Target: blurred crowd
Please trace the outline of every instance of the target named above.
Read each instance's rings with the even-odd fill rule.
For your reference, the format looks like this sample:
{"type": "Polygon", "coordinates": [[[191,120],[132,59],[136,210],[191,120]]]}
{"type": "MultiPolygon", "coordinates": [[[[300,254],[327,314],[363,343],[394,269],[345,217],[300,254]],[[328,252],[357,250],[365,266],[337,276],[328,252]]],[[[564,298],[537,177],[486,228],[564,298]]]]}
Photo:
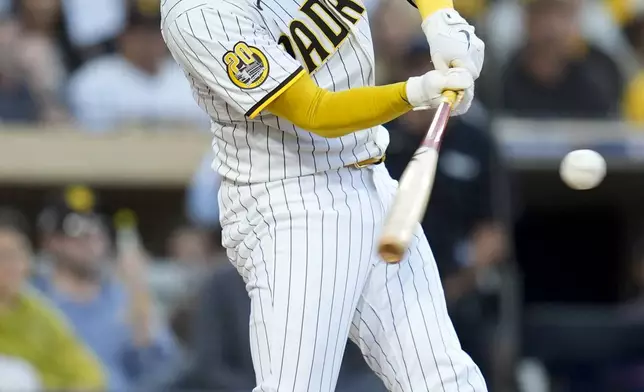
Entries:
{"type": "MultiPolygon", "coordinates": [[[[0,0],[0,121],[10,122],[76,125],[86,131],[107,131],[130,126],[153,128],[175,126],[208,129],[208,121],[196,106],[182,74],[168,56],[159,33],[158,0],[0,0]]],[[[644,121],[644,4],[639,0],[455,0],[457,8],[478,27],[477,33],[486,39],[487,46],[486,71],[479,84],[479,97],[488,109],[516,116],[595,118],[614,117],[640,122],[644,121]]],[[[419,32],[417,12],[398,1],[366,0],[371,17],[378,55],[380,82],[396,80],[405,69],[400,57],[419,32]]]]}
{"type": "Polygon", "coordinates": [[[160,378],[181,363],[188,333],[185,326],[186,312],[192,313],[187,305],[200,290],[210,271],[224,263],[225,257],[217,244],[217,234],[190,224],[180,225],[167,235],[167,262],[153,261],[144,248],[137,227],[136,216],[131,210],[121,210],[111,213],[103,207],[97,194],[87,186],[74,185],[57,191],[47,197],[36,222],[29,222],[20,212],[8,207],[0,208],[0,391],[68,390],[73,391],[126,391],[160,378]]]}
{"type": "Polygon", "coordinates": [[[1,0],[0,6],[0,118],[3,122],[40,123],[51,125],[75,125],[84,130],[96,132],[131,126],[150,128],[171,126],[208,129],[209,121],[195,104],[189,87],[183,74],[169,57],[160,33],[159,1],[99,0],[94,1],[28,0],[1,0]]]}
{"type": "MultiPolygon", "coordinates": [[[[185,221],[167,234],[166,262],[154,261],[142,246],[133,211],[102,211],[100,196],[85,186],[69,186],[45,199],[38,220],[31,223],[12,207],[0,208],[0,391],[58,390],[163,391],[211,390],[232,392],[252,390],[254,379],[248,345],[248,301],[242,281],[227,261],[218,236],[217,176],[210,168],[212,157],[206,155],[186,193],[185,221]]],[[[465,348],[481,366],[494,391],[518,391],[519,383],[513,374],[517,343],[513,331],[496,329],[498,310],[489,310],[486,287],[499,286],[495,277],[503,261],[511,257],[511,187],[489,129],[491,117],[498,114],[532,118],[619,119],[644,125],[644,0],[454,0],[456,6],[474,25],[487,44],[486,68],[477,86],[478,101],[464,118],[454,121],[444,147],[433,202],[423,223],[438,260],[454,323],[465,348]]],[[[72,127],[83,132],[108,132],[129,129],[184,129],[208,132],[209,120],[194,101],[185,77],[167,53],[160,34],[159,0],[0,0],[0,128],[22,129],[25,124],[44,132],[72,127]]],[[[377,55],[378,83],[402,80],[425,71],[431,66],[417,11],[402,0],[364,0],[372,23],[377,55]]],[[[416,111],[387,126],[392,132],[387,164],[393,177],[399,176],[432,117],[416,111]]],[[[355,346],[348,345],[338,390],[378,392],[382,387],[370,373],[355,346]]],[[[622,367],[624,387],[598,391],[644,391],[643,369],[630,365],[622,367]]],[[[542,391],[535,380],[527,391],[542,391]]]]}
{"type": "MultiPolygon", "coordinates": [[[[609,118],[640,122],[644,120],[643,82],[644,74],[644,2],[625,0],[455,0],[456,7],[477,26],[477,33],[484,37],[487,47],[484,73],[478,84],[478,97],[489,110],[499,114],[518,117],[563,118],[609,118]]],[[[400,78],[398,73],[405,70],[405,63],[398,60],[417,34],[416,23],[399,23],[402,18],[413,20],[418,17],[410,10],[399,7],[396,2],[372,0],[380,4],[372,18],[379,56],[382,70],[378,73],[383,81],[400,78]]]]}

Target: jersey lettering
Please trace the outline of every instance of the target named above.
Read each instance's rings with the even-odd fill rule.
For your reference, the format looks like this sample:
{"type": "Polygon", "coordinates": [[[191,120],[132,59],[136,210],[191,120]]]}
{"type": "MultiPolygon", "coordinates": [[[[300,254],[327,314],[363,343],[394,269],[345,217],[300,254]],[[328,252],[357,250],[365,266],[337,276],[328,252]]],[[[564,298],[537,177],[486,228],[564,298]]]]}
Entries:
{"type": "Polygon", "coordinates": [[[328,0],[333,4],[335,9],[345,18],[354,24],[358,21],[361,16],[365,11],[364,7],[358,3],[352,0],[328,0]],[[346,12],[350,10],[352,12],[346,12]]]}
{"type": "Polygon", "coordinates": [[[295,20],[290,23],[290,30],[291,36],[306,66],[309,73],[311,73],[330,56],[330,52],[326,50],[318,38],[308,26],[301,21],[295,20]]]}
{"type": "Polygon", "coordinates": [[[291,41],[288,37],[288,36],[284,34],[280,36],[278,40],[278,44],[282,46],[285,51],[293,58],[296,59],[296,55],[291,41]]]}
{"type": "Polygon", "coordinates": [[[347,22],[354,24],[358,21],[361,15],[365,12],[365,8],[354,0],[329,0],[331,7],[323,0],[306,0],[299,10],[323,33],[321,37],[303,21],[296,19],[289,24],[289,36],[283,33],[278,41],[288,53],[295,57],[294,46],[297,50],[310,74],[314,71],[329,58],[349,35],[350,27],[347,22]]]}
{"type": "Polygon", "coordinates": [[[323,33],[330,41],[333,46],[336,47],[345,39],[348,34],[348,30],[336,16],[332,14],[326,6],[321,4],[320,0],[311,0],[306,2],[301,6],[301,11],[311,19],[320,29],[323,33]]]}

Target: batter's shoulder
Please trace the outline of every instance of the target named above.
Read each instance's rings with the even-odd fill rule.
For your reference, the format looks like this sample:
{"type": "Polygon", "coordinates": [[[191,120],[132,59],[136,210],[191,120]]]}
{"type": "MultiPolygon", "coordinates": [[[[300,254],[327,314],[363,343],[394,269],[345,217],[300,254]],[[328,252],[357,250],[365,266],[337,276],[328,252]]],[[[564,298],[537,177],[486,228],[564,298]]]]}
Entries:
{"type": "Polygon", "coordinates": [[[188,12],[194,13],[198,13],[205,10],[214,11],[225,12],[246,13],[252,11],[255,3],[248,0],[212,0],[208,1],[200,0],[166,0],[161,7],[161,13],[164,18],[174,19],[188,12]]]}
{"type": "Polygon", "coordinates": [[[261,9],[261,1],[255,0],[215,0],[211,6],[211,9],[221,12],[223,12],[250,19],[261,19],[260,13],[261,9]]]}
{"type": "Polygon", "coordinates": [[[257,12],[256,3],[249,0],[212,0],[204,2],[204,0],[167,0],[161,5],[162,25],[164,28],[168,25],[175,22],[181,23],[182,20],[186,19],[186,16],[202,18],[208,21],[209,29],[215,30],[220,29],[226,29],[226,27],[234,27],[229,18],[231,15],[238,18],[255,19],[257,12]]]}

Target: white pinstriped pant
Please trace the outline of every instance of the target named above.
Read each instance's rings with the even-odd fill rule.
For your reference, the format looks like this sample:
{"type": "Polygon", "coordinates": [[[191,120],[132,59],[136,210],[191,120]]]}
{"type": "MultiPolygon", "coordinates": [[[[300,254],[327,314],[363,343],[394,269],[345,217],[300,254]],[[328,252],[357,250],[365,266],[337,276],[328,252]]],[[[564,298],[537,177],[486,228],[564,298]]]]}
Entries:
{"type": "Polygon", "coordinates": [[[357,343],[369,365],[391,391],[410,392],[483,392],[487,390],[479,369],[461,348],[448,315],[437,268],[427,241],[419,228],[408,253],[400,264],[390,265],[380,260],[375,251],[378,234],[397,185],[382,165],[363,169],[345,168],[302,177],[251,185],[224,181],[220,193],[224,245],[229,257],[245,280],[252,305],[250,324],[251,349],[257,380],[256,392],[325,392],[334,391],[347,336],[357,343]]]}

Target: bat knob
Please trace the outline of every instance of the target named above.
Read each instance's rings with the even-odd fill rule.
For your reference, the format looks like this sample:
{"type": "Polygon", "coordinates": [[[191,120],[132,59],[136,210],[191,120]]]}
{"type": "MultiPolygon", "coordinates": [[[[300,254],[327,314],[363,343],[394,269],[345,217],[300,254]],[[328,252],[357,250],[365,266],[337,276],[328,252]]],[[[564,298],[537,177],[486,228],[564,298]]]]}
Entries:
{"type": "Polygon", "coordinates": [[[405,249],[401,246],[389,241],[383,240],[379,246],[378,251],[379,254],[384,261],[388,263],[397,263],[401,261],[405,251],[405,249]]]}

